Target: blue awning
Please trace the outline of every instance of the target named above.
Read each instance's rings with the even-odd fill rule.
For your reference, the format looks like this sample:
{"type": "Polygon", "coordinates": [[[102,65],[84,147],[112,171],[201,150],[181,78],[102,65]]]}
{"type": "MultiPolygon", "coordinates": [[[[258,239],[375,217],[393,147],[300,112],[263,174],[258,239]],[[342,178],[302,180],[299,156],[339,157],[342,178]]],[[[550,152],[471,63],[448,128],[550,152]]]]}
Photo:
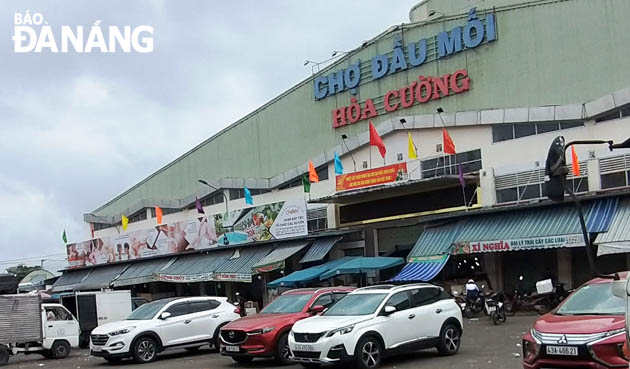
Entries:
{"type": "Polygon", "coordinates": [[[609,198],[595,201],[591,207],[589,216],[586,222],[587,229],[591,233],[596,233],[607,232],[610,227],[617,210],[619,202],[619,198],[609,198]]]}
{"type": "Polygon", "coordinates": [[[306,283],[319,280],[319,276],[329,270],[333,269],[337,266],[346,262],[353,257],[344,257],[344,258],[333,260],[321,265],[316,266],[294,272],[286,276],[267,283],[267,286],[273,288],[281,286],[284,287],[294,287],[301,283],[306,283]]]}
{"type": "Polygon", "coordinates": [[[316,239],[302,259],[301,258],[300,263],[304,263],[318,261],[324,259],[326,256],[341,238],[342,237],[327,237],[325,238],[316,239]]]}
{"type": "Polygon", "coordinates": [[[400,265],[405,262],[403,258],[389,257],[354,257],[319,276],[321,281],[322,280],[343,274],[364,273],[370,271],[385,269],[400,265]]]}
{"type": "Polygon", "coordinates": [[[398,275],[389,280],[391,282],[401,282],[422,281],[427,282],[432,280],[436,276],[437,276],[444,267],[449,258],[449,255],[445,255],[439,260],[433,261],[429,261],[414,262],[406,264],[398,275]]]}

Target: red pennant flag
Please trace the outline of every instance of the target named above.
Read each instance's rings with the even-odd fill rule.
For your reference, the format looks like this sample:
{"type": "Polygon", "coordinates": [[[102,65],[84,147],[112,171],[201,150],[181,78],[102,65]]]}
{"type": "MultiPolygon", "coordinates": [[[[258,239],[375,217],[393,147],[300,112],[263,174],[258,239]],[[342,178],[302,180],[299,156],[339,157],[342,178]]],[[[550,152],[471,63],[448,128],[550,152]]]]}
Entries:
{"type": "Polygon", "coordinates": [[[371,121],[369,121],[369,136],[370,140],[369,142],[371,146],[376,146],[378,149],[382,157],[385,158],[386,151],[386,147],[371,121]]]}
{"type": "Polygon", "coordinates": [[[155,208],[157,223],[158,225],[162,224],[162,219],[163,213],[161,208],[156,206],[155,208]]]}
{"type": "Polygon", "coordinates": [[[577,177],[578,176],[580,175],[580,166],[577,154],[574,146],[571,146],[572,152],[571,151],[572,161],[572,174],[577,177]]]}
{"type": "Polygon", "coordinates": [[[312,161],[309,161],[309,171],[308,169],[309,175],[309,181],[310,183],[314,183],[319,182],[319,179],[317,173],[315,169],[312,161]]]}
{"type": "Polygon", "coordinates": [[[455,149],[455,145],[445,127],[442,131],[443,135],[443,150],[445,154],[455,155],[456,153],[455,149]]]}

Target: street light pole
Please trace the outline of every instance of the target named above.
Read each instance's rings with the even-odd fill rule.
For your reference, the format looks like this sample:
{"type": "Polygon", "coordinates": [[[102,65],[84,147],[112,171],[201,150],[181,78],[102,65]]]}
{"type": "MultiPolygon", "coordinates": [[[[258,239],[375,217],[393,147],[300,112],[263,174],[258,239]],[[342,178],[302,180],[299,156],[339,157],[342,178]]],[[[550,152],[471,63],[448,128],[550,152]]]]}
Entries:
{"type": "MultiPolygon", "coordinates": [[[[219,191],[223,196],[225,204],[225,218],[229,217],[228,216],[229,210],[228,203],[228,199],[223,190],[220,190],[215,187],[211,185],[206,181],[199,178],[198,182],[209,187],[210,188],[216,191],[219,191]]],[[[227,234],[226,234],[222,237],[224,237],[224,245],[229,245],[229,240],[227,236],[227,234]]],[[[232,227],[228,227],[228,232],[232,232],[232,227]]]]}

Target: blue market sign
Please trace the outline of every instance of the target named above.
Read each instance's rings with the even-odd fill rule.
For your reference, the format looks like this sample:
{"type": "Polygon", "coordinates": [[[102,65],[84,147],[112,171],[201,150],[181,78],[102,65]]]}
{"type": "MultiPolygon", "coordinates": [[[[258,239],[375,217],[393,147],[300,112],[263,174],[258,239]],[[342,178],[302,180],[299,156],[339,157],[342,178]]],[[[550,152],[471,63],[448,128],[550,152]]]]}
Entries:
{"type": "MultiPolygon", "coordinates": [[[[417,67],[428,61],[427,44],[433,41],[436,45],[436,53],[431,60],[436,60],[447,57],[465,50],[475,48],[485,42],[495,41],[497,37],[496,28],[496,14],[488,14],[483,20],[478,18],[475,7],[468,12],[467,22],[463,25],[454,27],[449,31],[443,31],[432,37],[423,39],[403,45],[401,36],[395,36],[392,55],[380,54],[373,57],[370,62],[370,68],[371,80],[376,80],[412,68],[417,67]],[[403,49],[406,45],[406,54],[403,49]]],[[[315,78],[313,86],[315,100],[319,100],[348,90],[354,95],[362,79],[361,66],[361,60],[344,69],[339,70],[328,75],[315,78]]]]}

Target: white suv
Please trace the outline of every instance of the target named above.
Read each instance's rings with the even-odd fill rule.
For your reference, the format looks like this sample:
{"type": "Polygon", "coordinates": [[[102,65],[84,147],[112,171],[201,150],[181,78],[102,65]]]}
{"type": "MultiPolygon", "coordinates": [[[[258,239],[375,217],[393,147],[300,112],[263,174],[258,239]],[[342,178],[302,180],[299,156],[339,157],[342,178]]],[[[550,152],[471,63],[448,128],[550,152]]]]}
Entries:
{"type": "Polygon", "coordinates": [[[361,288],[350,293],[321,315],[301,320],[294,324],[288,340],[292,360],[300,363],[306,367],[315,367],[321,364],[333,364],[349,361],[357,368],[377,368],[381,363],[383,356],[395,353],[434,347],[443,355],[452,355],[458,352],[463,328],[461,309],[452,298],[440,287],[429,284],[413,284],[401,286],[384,285],[361,288]]]}
{"type": "Polygon", "coordinates": [[[91,332],[90,343],[91,355],[102,357],[111,362],[117,362],[124,358],[132,357],[137,363],[147,363],[154,360],[158,352],[172,348],[185,348],[192,351],[204,345],[209,344],[219,348],[218,341],[220,328],[227,323],[240,317],[235,306],[227,302],[227,297],[190,297],[188,298],[170,298],[158,300],[145,304],[136,309],[126,320],[105,324],[96,328],[91,332]]]}

